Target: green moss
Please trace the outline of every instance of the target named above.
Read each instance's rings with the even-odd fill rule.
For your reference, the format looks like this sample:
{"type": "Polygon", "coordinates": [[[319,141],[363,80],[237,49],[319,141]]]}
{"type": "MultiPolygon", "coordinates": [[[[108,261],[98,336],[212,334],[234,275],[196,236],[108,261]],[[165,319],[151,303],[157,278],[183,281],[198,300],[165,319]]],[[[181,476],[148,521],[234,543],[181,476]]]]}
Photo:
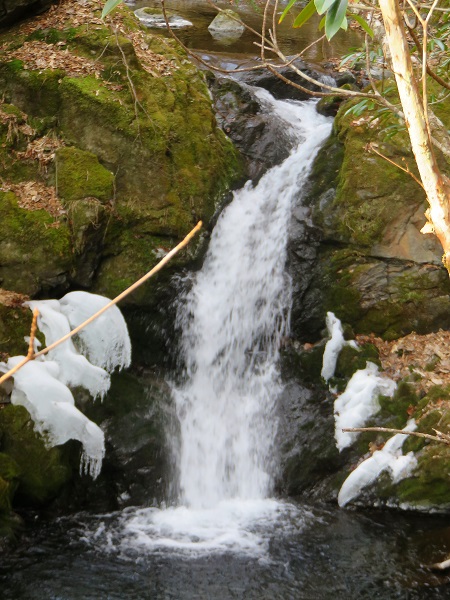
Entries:
{"type": "Polygon", "coordinates": [[[113,195],[113,188],[114,178],[113,174],[102,166],[95,155],[89,152],[86,152],[73,147],[63,147],[58,149],[55,156],[57,173],[58,193],[62,200],[67,203],[88,197],[94,197],[100,200],[106,201],[111,199],[113,195]]]}
{"type": "Polygon", "coordinates": [[[31,313],[29,309],[24,307],[9,307],[0,303],[0,353],[10,354],[10,356],[27,354],[27,346],[24,337],[29,335],[31,324],[31,313]]]}
{"type": "Polygon", "coordinates": [[[391,397],[380,396],[379,400],[381,411],[377,417],[377,422],[383,422],[383,426],[386,426],[399,429],[403,428],[407,419],[418,402],[418,398],[412,386],[405,382],[400,382],[394,395],[391,397]]]}
{"type": "Polygon", "coordinates": [[[32,423],[29,415],[25,408],[18,406],[7,405],[0,412],[0,451],[9,458],[10,469],[14,468],[15,477],[18,481],[16,499],[25,504],[38,504],[46,502],[53,498],[68,480],[71,474],[71,470],[63,460],[63,454],[59,448],[47,449],[42,439],[39,435],[34,432],[32,423]]]}
{"type": "Polygon", "coordinates": [[[335,375],[339,378],[350,379],[355,372],[360,369],[365,369],[368,361],[381,366],[378,350],[374,344],[365,344],[358,349],[356,349],[349,345],[344,346],[339,355],[336,367],[335,375]]]}
{"type": "Polygon", "coordinates": [[[69,270],[73,259],[71,250],[70,233],[67,225],[61,223],[59,227],[53,227],[54,219],[45,210],[31,211],[19,207],[15,195],[10,192],[0,192],[0,203],[2,218],[0,222],[0,246],[2,257],[0,272],[3,287],[23,293],[34,293],[53,278],[58,277],[65,271],[69,270]]]}
{"type": "Polygon", "coordinates": [[[413,476],[400,482],[396,488],[396,494],[401,502],[413,503],[423,507],[437,507],[442,506],[447,508],[450,504],[450,448],[443,445],[431,445],[426,447],[417,455],[418,465],[413,476]]]}
{"type": "Polygon", "coordinates": [[[31,115],[40,117],[50,115],[56,115],[60,107],[60,100],[59,85],[61,80],[64,76],[64,72],[57,70],[30,71],[24,70],[19,61],[12,61],[12,62],[0,64],[0,90],[4,95],[6,101],[16,105],[22,110],[31,115]]]}

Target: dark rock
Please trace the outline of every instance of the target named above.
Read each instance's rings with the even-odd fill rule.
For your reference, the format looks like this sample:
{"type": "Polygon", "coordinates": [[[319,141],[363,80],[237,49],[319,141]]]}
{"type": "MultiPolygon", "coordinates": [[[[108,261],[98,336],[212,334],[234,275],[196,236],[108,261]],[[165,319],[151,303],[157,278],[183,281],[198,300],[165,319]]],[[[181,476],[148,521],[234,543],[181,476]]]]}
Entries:
{"type": "Polygon", "coordinates": [[[209,75],[209,84],[213,95],[217,121],[222,128],[245,158],[247,175],[254,181],[258,180],[267,169],[284,160],[289,154],[292,144],[285,124],[266,111],[250,86],[224,77],[214,77],[209,75]]]}
{"type": "MultiPolygon", "coordinates": [[[[278,73],[295,85],[290,85],[265,68],[244,73],[238,75],[239,80],[252,85],[264,88],[270,92],[275,98],[280,99],[306,100],[312,98],[308,91],[323,91],[320,87],[306,80],[296,73],[289,67],[283,67],[276,70],[278,73]],[[301,86],[304,90],[294,86],[296,85],[301,86]]],[[[292,62],[295,67],[310,77],[317,80],[322,81],[324,77],[329,77],[328,75],[318,72],[299,59],[292,62]]]]}
{"type": "Polygon", "coordinates": [[[3,0],[0,5],[0,27],[5,27],[21,19],[29,17],[40,13],[48,9],[53,4],[59,0],[3,0]]]}

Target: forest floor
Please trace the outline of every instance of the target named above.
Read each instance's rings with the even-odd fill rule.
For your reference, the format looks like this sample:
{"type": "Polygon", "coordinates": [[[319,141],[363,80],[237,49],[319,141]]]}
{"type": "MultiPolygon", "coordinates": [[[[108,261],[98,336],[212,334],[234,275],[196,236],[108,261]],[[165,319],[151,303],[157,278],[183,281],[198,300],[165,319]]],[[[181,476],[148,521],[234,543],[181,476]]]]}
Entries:
{"type": "Polygon", "coordinates": [[[439,330],[438,332],[422,335],[413,333],[393,341],[385,341],[373,335],[368,336],[356,335],[358,344],[372,343],[378,348],[382,367],[386,375],[395,381],[398,381],[414,374],[418,375],[415,385],[416,390],[426,392],[434,385],[446,386],[450,384],[450,331],[439,330]]]}

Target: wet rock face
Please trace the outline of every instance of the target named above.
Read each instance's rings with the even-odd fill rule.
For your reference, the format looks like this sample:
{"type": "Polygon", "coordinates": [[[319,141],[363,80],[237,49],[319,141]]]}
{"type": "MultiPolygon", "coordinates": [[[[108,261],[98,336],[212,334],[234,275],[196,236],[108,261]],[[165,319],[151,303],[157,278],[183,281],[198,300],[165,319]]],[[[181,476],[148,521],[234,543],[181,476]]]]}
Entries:
{"type": "Polygon", "coordinates": [[[53,4],[59,0],[4,0],[0,5],[0,28],[10,25],[19,20],[37,14],[46,10],[53,4]]]}
{"type": "Polygon", "coordinates": [[[286,159],[289,154],[292,144],[286,131],[286,126],[265,111],[252,89],[246,85],[225,77],[210,77],[209,85],[213,95],[217,121],[220,126],[230,138],[245,160],[247,176],[256,182],[266,170],[286,159]]]}
{"type": "MultiPolygon", "coordinates": [[[[280,99],[306,100],[311,98],[307,90],[312,91],[321,91],[321,88],[306,80],[295,72],[289,67],[284,67],[277,70],[280,75],[290,81],[304,88],[303,90],[291,85],[290,85],[266,69],[255,70],[247,73],[241,73],[238,77],[240,81],[263,88],[269,91],[275,98],[280,99]]],[[[296,68],[312,78],[318,80],[322,80],[323,74],[310,68],[307,64],[300,60],[297,60],[292,63],[296,68]]]]}
{"type": "MultiPolygon", "coordinates": [[[[317,157],[305,199],[316,232],[315,241],[309,245],[318,254],[309,279],[311,283],[303,294],[294,294],[294,333],[301,338],[317,338],[325,313],[330,310],[360,333],[375,333],[391,340],[413,331],[424,333],[437,328],[450,326],[450,285],[447,272],[441,263],[442,251],[435,235],[421,235],[420,230],[425,223],[425,199],[422,191],[412,178],[393,165],[367,150],[368,143],[377,143],[382,153],[395,162],[407,164],[413,169],[414,163],[405,132],[385,143],[383,131],[374,124],[370,114],[357,118],[348,111],[348,103],[341,108],[335,121],[334,131],[317,157]]],[[[302,244],[300,224],[292,236],[291,268],[295,281],[301,272],[304,261],[303,253],[298,251],[299,261],[295,257],[295,245],[302,244]]]]}

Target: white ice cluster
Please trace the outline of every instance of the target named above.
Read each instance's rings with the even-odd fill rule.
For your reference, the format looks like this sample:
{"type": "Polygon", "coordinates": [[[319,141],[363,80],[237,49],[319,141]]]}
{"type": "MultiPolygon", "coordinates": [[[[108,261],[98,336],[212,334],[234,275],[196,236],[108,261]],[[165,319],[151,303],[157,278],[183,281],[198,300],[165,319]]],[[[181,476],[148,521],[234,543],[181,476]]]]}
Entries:
{"type": "Polygon", "coordinates": [[[335,372],[338,356],[344,346],[349,345],[354,348],[359,349],[355,341],[351,341],[347,342],[344,337],[341,321],[331,312],[327,312],[326,322],[327,328],[330,338],[325,347],[323,358],[323,364],[321,372],[322,378],[327,382],[332,378],[335,372]]]}
{"type": "Polygon", "coordinates": [[[388,378],[379,375],[378,368],[374,363],[366,362],[366,368],[356,371],[348,383],[344,392],[336,398],[334,405],[336,446],[340,451],[352,444],[357,437],[358,433],[343,432],[341,429],[363,427],[370,417],[377,413],[380,408],[378,400],[379,395],[392,397],[397,387],[396,383],[388,378]]]}
{"type": "MultiPolygon", "coordinates": [[[[338,497],[338,502],[341,507],[344,506],[359,495],[363,489],[375,481],[383,471],[389,472],[394,483],[396,483],[410,475],[417,464],[417,460],[412,451],[405,455],[402,454],[402,446],[407,436],[403,434],[396,434],[386,442],[382,449],[373,453],[372,456],[360,463],[358,467],[354,470],[344,482],[340,490],[338,497]]],[[[408,432],[415,431],[416,425],[414,419],[410,419],[403,431],[408,432]]]]}
{"type": "MultiPolygon", "coordinates": [[[[99,474],[105,450],[103,431],[76,408],[73,395],[68,387],[84,387],[94,397],[103,398],[110,385],[110,373],[115,369],[129,366],[131,359],[131,345],[125,321],[117,306],[112,306],[96,320],[83,329],[77,336],[66,341],[47,354],[24,365],[14,376],[14,386],[11,398],[13,404],[25,406],[34,421],[35,430],[43,436],[49,447],[65,443],[69,439],[79,440],[83,447],[81,470],[88,473],[95,479],[99,474]]],[[[38,328],[45,334],[47,346],[58,340],[110,302],[107,298],[85,292],[70,292],[60,300],[31,301],[26,303],[31,310],[39,309],[38,328]]],[[[0,363],[0,372],[6,372],[20,362],[24,356],[11,357],[6,363],[0,363]]]]}

